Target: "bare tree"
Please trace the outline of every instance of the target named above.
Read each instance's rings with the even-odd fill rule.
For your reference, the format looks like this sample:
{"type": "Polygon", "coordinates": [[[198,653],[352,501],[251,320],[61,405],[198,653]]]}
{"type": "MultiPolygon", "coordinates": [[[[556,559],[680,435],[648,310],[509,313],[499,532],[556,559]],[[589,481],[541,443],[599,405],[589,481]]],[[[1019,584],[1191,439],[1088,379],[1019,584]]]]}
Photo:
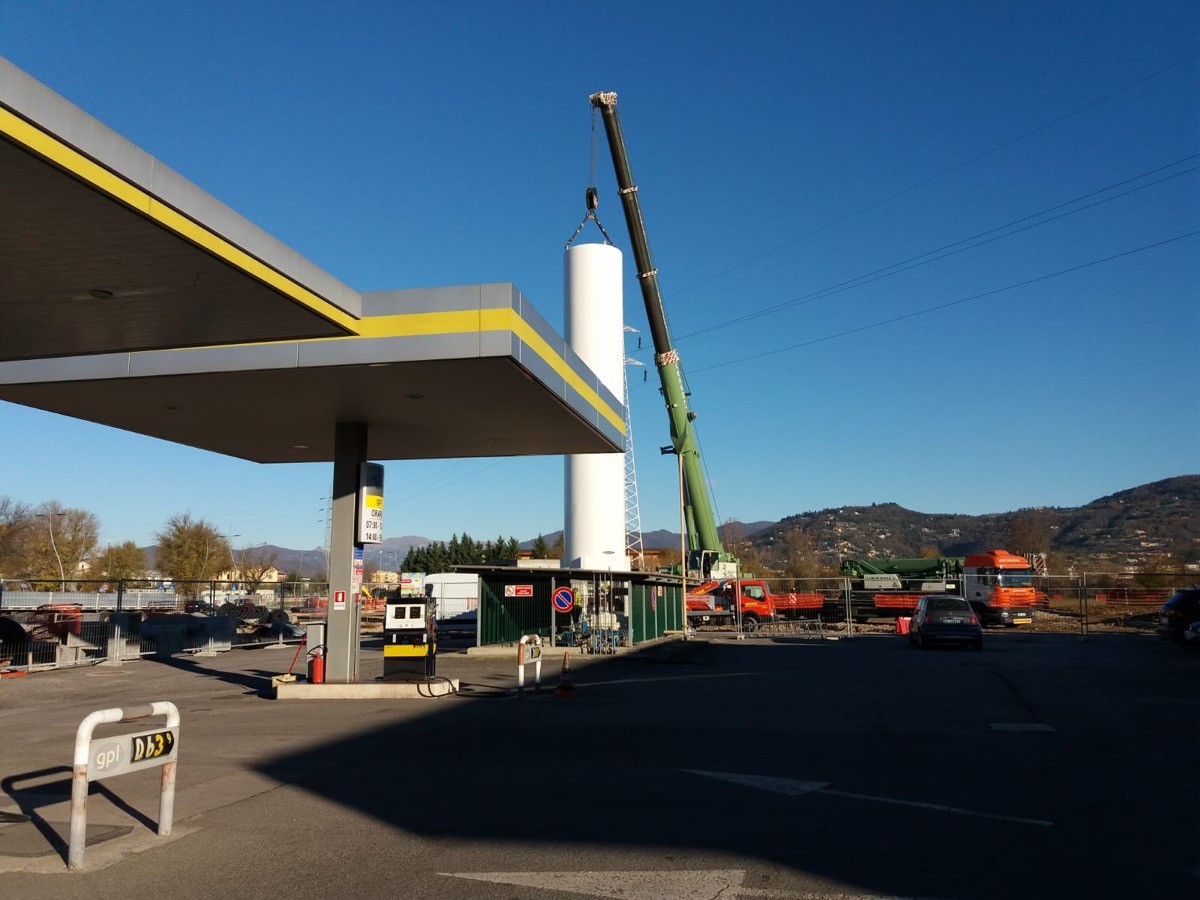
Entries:
{"type": "Polygon", "coordinates": [[[744,528],[741,522],[730,520],[721,527],[721,536],[724,546],[738,558],[740,574],[744,576],[753,575],[764,576],[769,570],[763,551],[745,537],[744,528]]]}
{"type": "Polygon", "coordinates": [[[1052,515],[1046,509],[1028,509],[1017,512],[1009,522],[1007,539],[1010,551],[1018,553],[1047,553],[1051,548],[1051,541],[1053,536],[1052,515]]]}
{"type": "Polygon", "coordinates": [[[784,532],[775,548],[779,558],[779,568],[784,576],[794,578],[810,578],[823,574],[816,545],[811,536],[801,528],[795,527],[784,532]]]}
{"type": "Polygon", "coordinates": [[[665,567],[677,567],[681,565],[681,556],[679,548],[675,547],[667,547],[658,550],[659,565],[665,567]]]}
{"type": "Polygon", "coordinates": [[[19,574],[26,574],[25,547],[32,521],[31,516],[32,510],[29,504],[6,497],[0,497],[0,576],[13,576],[19,574]]]}
{"type": "Polygon", "coordinates": [[[265,580],[267,575],[274,567],[279,555],[277,549],[259,546],[242,550],[238,555],[238,576],[242,581],[244,590],[248,594],[253,594],[265,580]]]}

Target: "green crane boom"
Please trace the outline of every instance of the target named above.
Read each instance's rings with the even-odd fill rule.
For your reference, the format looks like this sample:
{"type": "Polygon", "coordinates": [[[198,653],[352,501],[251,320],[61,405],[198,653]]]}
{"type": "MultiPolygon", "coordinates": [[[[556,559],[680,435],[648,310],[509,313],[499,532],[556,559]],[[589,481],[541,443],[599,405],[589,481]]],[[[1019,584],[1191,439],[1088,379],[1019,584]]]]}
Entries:
{"type": "Polygon", "coordinates": [[[626,222],[636,263],[639,283],[647,314],[655,352],[655,361],[669,418],[673,452],[679,456],[683,472],[684,516],[690,553],[687,563],[689,569],[702,570],[706,577],[717,559],[732,561],[732,557],[725,553],[706,486],[693,422],[696,416],[689,410],[678,351],[674,349],[668,330],[656,270],[653,264],[637,193],[638,189],[634,183],[617,110],[617,93],[601,92],[590,95],[591,104],[602,115],[626,222]]]}

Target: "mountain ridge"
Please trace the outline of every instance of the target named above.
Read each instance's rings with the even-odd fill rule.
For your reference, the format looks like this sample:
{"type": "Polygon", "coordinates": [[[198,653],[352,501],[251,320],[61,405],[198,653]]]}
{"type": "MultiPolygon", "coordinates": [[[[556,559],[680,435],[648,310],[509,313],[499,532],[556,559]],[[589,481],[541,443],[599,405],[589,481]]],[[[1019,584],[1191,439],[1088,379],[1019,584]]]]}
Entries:
{"type": "MultiPolygon", "coordinates": [[[[1136,486],[1097,499],[1078,507],[1035,507],[990,514],[921,513],[890,502],[861,506],[836,507],[794,514],[778,521],[730,522],[721,526],[722,538],[734,546],[748,544],[762,549],[797,528],[810,539],[823,564],[835,566],[844,557],[915,557],[933,551],[942,556],[963,556],[972,552],[1001,547],[1018,552],[1046,551],[1075,560],[1104,561],[1126,567],[1151,566],[1168,557],[1190,564],[1200,563],[1200,475],[1182,475],[1136,486]]],[[[389,570],[398,569],[409,549],[433,543],[433,539],[418,535],[401,535],[364,548],[364,562],[389,570]]],[[[276,568],[312,577],[325,569],[324,548],[297,550],[267,545],[253,550],[276,553],[276,568]]],[[[642,533],[645,549],[679,549],[680,533],[662,529],[642,533]]],[[[562,530],[543,533],[542,538],[552,546],[562,530]]],[[[535,538],[520,542],[527,549],[535,538]]]]}

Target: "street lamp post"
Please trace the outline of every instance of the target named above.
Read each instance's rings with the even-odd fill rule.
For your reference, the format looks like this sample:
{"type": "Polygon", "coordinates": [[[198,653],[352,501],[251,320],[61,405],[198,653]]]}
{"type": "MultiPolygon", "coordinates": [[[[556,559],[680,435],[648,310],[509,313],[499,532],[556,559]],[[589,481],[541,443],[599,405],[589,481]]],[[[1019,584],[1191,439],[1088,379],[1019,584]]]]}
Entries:
{"type": "Polygon", "coordinates": [[[241,533],[235,534],[228,533],[226,534],[231,566],[229,582],[228,581],[226,590],[228,591],[228,584],[231,584],[237,573],[237,565],[234,556],[232,542],[233,538],[240,537],[241,533]]]}
{"type": "Polygon", "coordinates": [[[53,521],[55,516],[65,516],[67,513],[57,512],[53,512],[42,514],[35,514],[40,518],[46,518],[48,522],[49,535],[51,544],[57,563],[60,575],[60,590],[65,590],[65,573],[61,557],[57,549],[53,528],[53,521]]]}

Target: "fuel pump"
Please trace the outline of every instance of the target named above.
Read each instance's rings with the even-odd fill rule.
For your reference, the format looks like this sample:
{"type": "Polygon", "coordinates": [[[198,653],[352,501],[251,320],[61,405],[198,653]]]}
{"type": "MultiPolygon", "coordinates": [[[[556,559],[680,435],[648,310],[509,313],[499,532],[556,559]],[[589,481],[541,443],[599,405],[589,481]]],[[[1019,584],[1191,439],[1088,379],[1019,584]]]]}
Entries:
{"type": "Polygon", "coordinates": [[[390,598],[386,601],[384,627],[384,679],[393,678],[432,677],[436,670],[436,640],[435,601],[428,596],[420,598],[390,598]]]}

